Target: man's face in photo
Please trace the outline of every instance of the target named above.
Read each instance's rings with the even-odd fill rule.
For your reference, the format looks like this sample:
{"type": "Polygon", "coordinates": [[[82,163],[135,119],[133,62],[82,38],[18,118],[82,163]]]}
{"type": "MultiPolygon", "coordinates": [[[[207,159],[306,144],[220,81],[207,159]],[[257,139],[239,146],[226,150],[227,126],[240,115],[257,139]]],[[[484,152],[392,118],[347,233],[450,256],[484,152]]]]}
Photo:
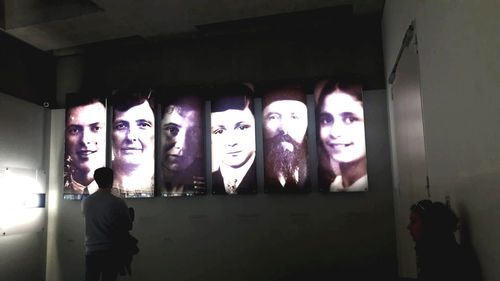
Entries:
{"type": "Polygon", "coordinates": [[[184,170],[193,163],[200,150],[202,131],[200,124],[201,123],[200,112],[188,107],[172,105],[167,108],[162,120],[162,164],[165,169],[172,171],[180,171],[184,170]]]}
{"type": "Polygon", "coordinates": [[[280,101],[275,101],[266,106],[263,111],[264,135],[265,139],[271,139],[277,137],[283,138],[280,144],[284,150],[287,150],[291,152],[294,152],[292,143],[301,144],[303,142],[307,128],[308,123],[307,118],[307,108],[305,104],[299,101],[293,100],[278,100],[280,101]]]}
{"type": "Polygon", "coordinates": [[[113,149],[114,161],[120,165],[126,167],[131,167],[138,166],[145,162],[154,161],[154,114],[147,101],[146,101],[125,111],[121,111],[115,110],[115,116],[113,124],[113,131],[112,135],[113,141],[113,149]]]}
{"type": "Polygon", "coordinates": [[[247,105],[243,110],[231,109],[224,111],[211,113],[211,126],[212,148],[212,153],[218,156],[224,164],[236,168],[243,166],[255,153],[256,148],[255,137],[255,119],[251,111],[247,105]]]}
{"type": "Polygon", "coordinates": [[[66,154],[70,157],[70,161],[72,169],[72,176],[75,181],[83,185],[89,185],[93,180],[93,174],[96,169],[105,165],[105,157],[106,135],[105,131],[106,123],[106,110],[103,104],[99,102],[86,105],[78,106],[68,109],[65,134],[66,136],[66,154]]]}
{"type": "Polygon", "coordinates": [[[286,178],[294,178],[297,170],[307,164],[305,159],[307,152],[306,144],[304,141],[308,123],[307,118],[307,108],[305,104],[299,101],[293,100],[279,100],[271,103],[265,107],[263,111],[264,145],[266,155],[264,156],[269,169],[268,173],[276,175],[281,175],[286,178]]]}

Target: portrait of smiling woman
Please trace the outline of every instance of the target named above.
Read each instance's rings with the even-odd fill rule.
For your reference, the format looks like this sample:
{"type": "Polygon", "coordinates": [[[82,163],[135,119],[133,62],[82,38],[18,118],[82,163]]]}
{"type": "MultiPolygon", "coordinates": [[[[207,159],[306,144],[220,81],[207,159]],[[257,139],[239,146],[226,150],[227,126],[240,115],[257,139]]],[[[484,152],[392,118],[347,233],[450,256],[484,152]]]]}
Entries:
{"type": "Polygon", "coordinates": [[[243,85],[231,89],[227,91],[236,96],[224,96],[212,101],[211,125],[212,159],[216,159],[213,164],[217,170],[213,172],[212,177],[213,186],[212,190],[214,194],[231,194],[256,193],[255,153],[256,149],[255,132],[255,118],[253,112],[253,103],[251,97],[251,90],[243,85]]]}
{"type": "Polygon", "coordinates": [[[155,121],[153,108],[153,104],[150,94],[139,94],[129,95],[131,94],[116,96],[113,99],[112,144],[112,165],[114,172],[114,182],[113,184],[114,192],[123,197],[154,197],[154,153],[155,121]]]}
{"type": "Polygon", "coordinates": [[[320,189],[332,192],[343,192],[366,191],[368,187],[364,120],[364,116],[361,85],[329,81],[322,89],[317,100],[316,115],[317,120],[319,171],[319,183],[320,189]]]}

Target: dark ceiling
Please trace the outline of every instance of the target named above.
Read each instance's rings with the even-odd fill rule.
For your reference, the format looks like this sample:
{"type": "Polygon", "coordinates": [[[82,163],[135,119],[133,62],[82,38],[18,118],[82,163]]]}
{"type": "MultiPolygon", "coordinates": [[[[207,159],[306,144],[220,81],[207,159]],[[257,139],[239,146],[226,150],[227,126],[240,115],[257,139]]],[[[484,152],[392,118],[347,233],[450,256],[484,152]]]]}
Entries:
{"type": "Polygon", "coordinates": [[[253,1],[233,0],[229,3],[223,0],[142,0],[2,0],[0,4],[0,47],[0,91],[39,104],[48,101],[52,107],[62,107],[61,102],[56,100],[56,58],[78,51],[86,54],[84,84],[112,88],[117,84],[137,86],[147,80],[157,87],[233,82],[243,78],[257,81],[308,76],[337,74],[342,72],[359,73],[370,88],[384,88],[380,34],[380,23],[384,0],[297,0],[279,1],[259,0],[253,1]],[[273,69],[267,69],[265,65],[274,65],[273,69]]]}
{"type": "Polygon", "coordinates": [[[220,27],[220,23],[225,23],[230,25],[237,24],[242,20],[248,24],[256,21],[252,19],[278,15],[276,20],[283,14],[290,14],[345,5],[351,5],[353,14],[381,13],[384,4],[384,0],[230,0],[106,0],[4,0],[0,2],[2,14],[0,10],[0,27],[11,35],[42,50],[53,50],[71,47],[97,42],[127,37],[158,38],[166,38],[220,27]]]}

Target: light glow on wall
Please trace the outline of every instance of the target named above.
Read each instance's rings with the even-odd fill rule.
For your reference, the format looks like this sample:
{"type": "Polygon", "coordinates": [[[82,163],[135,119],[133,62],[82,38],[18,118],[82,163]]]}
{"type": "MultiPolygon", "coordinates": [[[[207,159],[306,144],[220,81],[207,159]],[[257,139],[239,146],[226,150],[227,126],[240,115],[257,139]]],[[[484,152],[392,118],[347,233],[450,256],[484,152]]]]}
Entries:
{"type": "MultiPolygon", "coordinates": [[[[43,209],[38,208],[41,202],[40,199],[45,200],[45,194],[43,183],[45,178],[44,174],[32,169],[6,168],[0,170],[0,235],[5,235],[30,232],[33,232],[42,227],[42,218],[44,213],[43,209]]],[[[46,204],[43,201],[43,206],[46,204]]]]}

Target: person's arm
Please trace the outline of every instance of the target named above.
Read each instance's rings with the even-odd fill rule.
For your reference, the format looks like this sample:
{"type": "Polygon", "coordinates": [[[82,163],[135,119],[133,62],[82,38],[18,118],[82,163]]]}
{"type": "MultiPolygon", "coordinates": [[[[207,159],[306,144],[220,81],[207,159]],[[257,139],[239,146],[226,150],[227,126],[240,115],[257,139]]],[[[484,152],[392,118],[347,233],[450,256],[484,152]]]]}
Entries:
{"type": "Polygon", "coordinates": [[[129,216],[131,220],[132,224],[135,218],[135,210],[131,207],[128,208],[129,212],[129,216]]]}
{"type": "Polygon", "coordinates": [[[120,200],[119,208],[117,211],[117,227],[119,232],[126,232],[132,229],[132,220],[130,216],[129,209],[126,204],[123,200],[120,200]]]}
{"type": "MultiPolygon", "coordinates": [[[[129,208],[125,205],[126,209],[126,214],[124,218],[125,228],[128,232],[129,231],[132,229],[133,225],[133,218],[131,218],[131,213],[129,208]]],[[[134,212],[133,216],[134,214],[134,218],[135,216],[135,212],[134,212]]]]}

